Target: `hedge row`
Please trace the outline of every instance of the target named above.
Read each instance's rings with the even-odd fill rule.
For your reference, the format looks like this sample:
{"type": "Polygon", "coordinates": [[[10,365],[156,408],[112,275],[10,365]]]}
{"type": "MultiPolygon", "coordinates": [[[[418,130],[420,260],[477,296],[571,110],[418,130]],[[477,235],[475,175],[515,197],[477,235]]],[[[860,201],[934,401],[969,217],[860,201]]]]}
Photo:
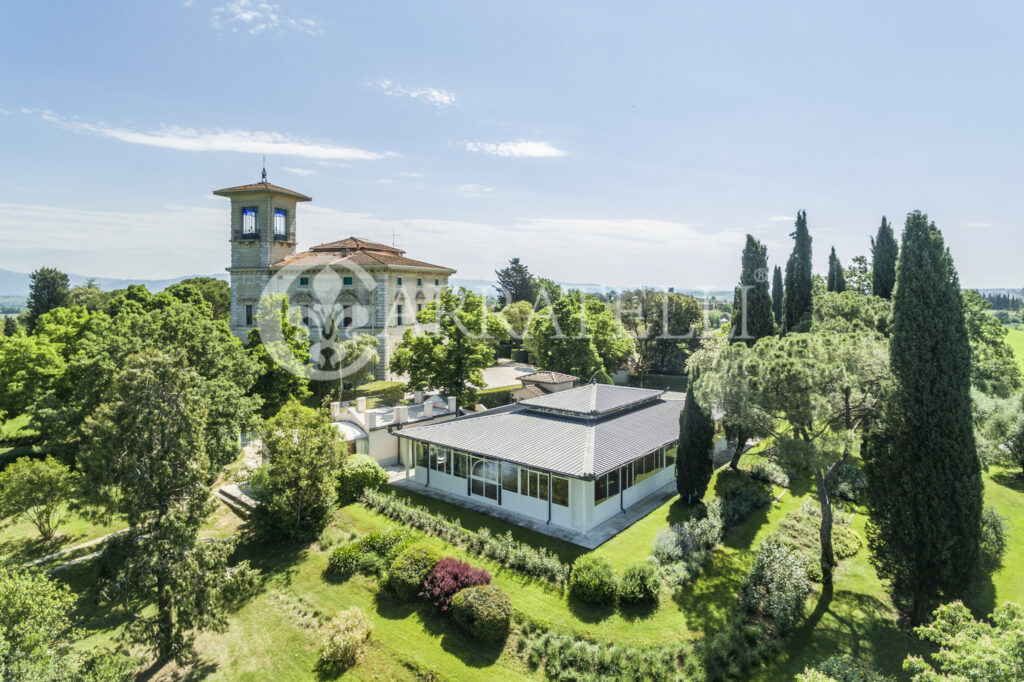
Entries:
{"type": "Polygon", "coordinates": [[[512,400],[511,392],[520,386],[509,386],[505,387],[490,388],[479,391],[477,395],[477,402],[485,407],[489,409],[510,404],[512,400]]]}
{"type": "Polygon", "coordinates": [[[497,561],[503,565],[560,586],[566,582],[570,573],[570,567],[559,560],[555,554],[546,548],[535,548],[526,543],[515,540],[510,532],[495,537],[486,527],[477,532],[463,528],[459,520],[431,512],[423,507],[409,503],[393,494],[367,489],[359,499],[365,506],[406,526],[418,529],[474,554],[497,561]]]}
{"type": "Polygon", "coordinates": [[[389,381],[373,381],[342,392],[341,401],[353,401],[361,397],[379,397],[384,404],[393,405],[401,401],[406,391],[406,386],[403,382],[389,381]]]}

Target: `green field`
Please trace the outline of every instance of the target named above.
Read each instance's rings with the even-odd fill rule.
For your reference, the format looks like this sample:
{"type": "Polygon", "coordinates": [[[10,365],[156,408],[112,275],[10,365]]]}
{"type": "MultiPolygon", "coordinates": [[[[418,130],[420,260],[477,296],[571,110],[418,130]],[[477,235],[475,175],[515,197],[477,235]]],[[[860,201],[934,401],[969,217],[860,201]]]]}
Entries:
{"type": "Polygon", "coordinates": [[[1009,329],[1006,339],[1008,344],[1012,349],[1023,372],[1024,370],[1024,330],[1020,329],[1009,329]]]}

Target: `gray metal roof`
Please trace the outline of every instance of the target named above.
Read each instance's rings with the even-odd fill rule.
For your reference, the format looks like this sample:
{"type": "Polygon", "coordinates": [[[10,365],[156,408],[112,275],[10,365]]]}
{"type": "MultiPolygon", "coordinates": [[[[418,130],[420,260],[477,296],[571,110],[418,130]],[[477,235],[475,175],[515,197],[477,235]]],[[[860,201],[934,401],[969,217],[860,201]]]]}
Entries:
{"type": "Polygon", "coordinates": [[[397,432],[399,436],[578,478],[588,478],[605,473],[678,440],[681,401],[662,400],[655,397],[650,403],[593,420],[588,420],[531,410],[522,403],[447,422],[404,428],[397,432]]]}
{"type": "Polygon", "coordinates": [[[521,405],[580,415],[598,415],[625,408],[629,406],[654,399],[664,392],[660,390],[648,389],[593,383],[539,397],[521,401],[521,405]]]}

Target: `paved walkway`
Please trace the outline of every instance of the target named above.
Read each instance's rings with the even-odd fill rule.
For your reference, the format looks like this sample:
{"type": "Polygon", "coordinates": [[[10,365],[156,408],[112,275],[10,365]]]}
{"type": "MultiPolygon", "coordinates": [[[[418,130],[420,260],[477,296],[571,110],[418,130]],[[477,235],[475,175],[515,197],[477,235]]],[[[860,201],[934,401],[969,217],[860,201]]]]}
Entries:
{"type": "Polygon", "coordinates": [[[539,533],[590,549],[596,548],[653,511],[677,494],[676,486],[674,481],[613,517],[584,533],[539,521],[498,506],[476,501],[471,498],[454,495],[437,489],[425,487],[414,479],[406,479],[404,469],[397,467],[388,467],[390,485],[415,492],[437,499],[529,529],[539,533]]]}
{"type": "Polygon", "coordinates": [[[498,366],[490,367],[483,369],[485,388],[489,388],[502,387],[514,385],[519,386],[518,377],[538,371],[534,366],[524,363],[514,363],[510,360],[506,359],[501,359],[498,366]]]}

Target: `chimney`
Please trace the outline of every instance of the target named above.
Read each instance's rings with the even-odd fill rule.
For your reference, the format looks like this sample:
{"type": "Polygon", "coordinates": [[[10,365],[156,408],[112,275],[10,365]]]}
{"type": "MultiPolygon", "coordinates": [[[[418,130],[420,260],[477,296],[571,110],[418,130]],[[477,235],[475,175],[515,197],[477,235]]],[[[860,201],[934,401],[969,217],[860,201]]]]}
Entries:
{"type": "Polygon", "coordinates": [[[340,421],[341,410],[341,406],[340,402],[331,402],[329,406],[331,418],[332,421],[340,421]]]}
{"type": "Polygon", "coordinates": [[[366,397],[358,397],[356,400],[356,406],[357,412],[362,413],[366,412],[366,397]]]}
{"type": "Polygon", "coordinates": [[[408,406],[399,406],[395,408],[395,423],[402,424],[408,421],[408,406]]]}
{"type": "Polygon", "coordinates": [[[450,413],[456,413],[457,401],[456,397],[447,397],[447,408],[450,413]]]}
{"type": "Polygon", "coordinates": [[[376,412],[368,412],[367,415],[367,429],[374,429],[377,425],[377,416],[378,416],[376,412]]]}
{"type": "Polygon", "coordinates": [[[422,404],[424,399],[423,390],[415,390],[414,393],[414,404],[422,404]]]}
{"type": "Polygon", "coordinates": [[[433,417],[433,402],[428,401],[423,404],[423,416],[426,420],[433,417]]]}

